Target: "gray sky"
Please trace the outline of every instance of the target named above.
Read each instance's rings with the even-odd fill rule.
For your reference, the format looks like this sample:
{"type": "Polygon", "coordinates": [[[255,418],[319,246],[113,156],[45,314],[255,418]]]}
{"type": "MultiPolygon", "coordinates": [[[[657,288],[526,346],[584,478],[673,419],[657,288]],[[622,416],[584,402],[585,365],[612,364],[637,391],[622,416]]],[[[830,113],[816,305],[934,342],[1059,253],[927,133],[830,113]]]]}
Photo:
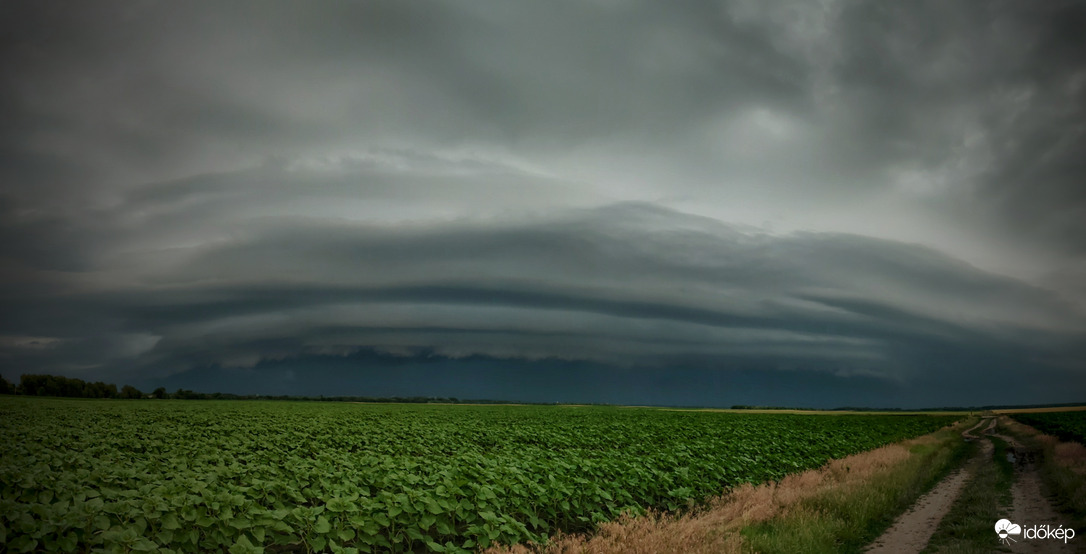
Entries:
{"type": "Polygon", "coordinates": [[[1079,2],[627,2],[599,0],[568,2],[252,2],[3,3],[0,12],[0,326],[0,374],[39,372],[136,383],[267,392],[424,394],[633,402],[912,405],[1086,401],[1086,57],[1086,4],[1079,2]],[[450,378],[446,388],[388,381],[407,363],[427,364],[427,379],[450,378]],[[587,374],[612,377],[613,389],[576,380],[565,390],[554,381],[587,374]],[[810,397],[779,383],[812,382],[810,397]],[[494,386],[492,364],[509,369],[494,386]]]}

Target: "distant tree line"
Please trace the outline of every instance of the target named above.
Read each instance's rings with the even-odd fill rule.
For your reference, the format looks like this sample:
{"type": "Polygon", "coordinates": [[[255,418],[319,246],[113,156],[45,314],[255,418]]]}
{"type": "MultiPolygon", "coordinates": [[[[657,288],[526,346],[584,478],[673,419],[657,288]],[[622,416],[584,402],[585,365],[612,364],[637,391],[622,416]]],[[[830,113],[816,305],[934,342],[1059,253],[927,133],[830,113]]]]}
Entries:
{"type": "Polygon", "coordinates": [[[103,382],[89,382],[76,378],[50,375],[22,374],[18,385],[12,384],[0,375],[0,394],[34,396],[42,396],[80,398],[161,399],[200,400],[271,400],[326,401],[383,403],[462,403],[495,404],[508,402],[500,400],[463,400],[453,397],[418,397],[310,396],[293,396],[241,395],[225,393],[202,393],[180,388],[171,394],[162,386],[147,394],[130,385],[125,385],[118,390],[117,385],[103,382]]]}
{"type": "Polygon", "coordinates": [[[81,379],[50,375],[22,374],[18,386],[10,383],[0,375],[0,394],[16,394],[30,396],[45,396],[83,398],[125,398],[129,399],[144,398],[143,393],[134,387],[125,384],[119,391],[115,384],[98,381],[88,382],[81,379]]]}
{"type": "MultiPolygon", "coordinates": [[[[242,395],[226,393],[204,393],[183,389],[170,393],[163,387],[158,387],[150,393],[145,393],[130,385],[125,385],[118,389],[117,385],[100,381],[88,382],[80,379],[52,375],[22,374],[17,385],[9,382],[0,375],[0,394],[15,395],[84,398],[152,399],[207,400],[276,400],[375,403],[397,403],[498,404],[509,403],[509,400],[477,399],[461,399],[454,397],[399,397],[336,396],[242,395]]],[[[1086,403],[1062,403],[1017,406],[1005,405],[995,405],[975,407],[947,407],[918,409],[851,407],[841,407],[823,411],[878,411],[883,412],[906,411],[954,411],[987,410],[1006,408],[1037,408],[1086,405],[1086,403]]],[[[766,410],[811,409],[805,408],[774,406],[732,405],[733,410],[766,410]]],[[[537,402],[515,402],[519,404],[554,404],[537,402]]]]}

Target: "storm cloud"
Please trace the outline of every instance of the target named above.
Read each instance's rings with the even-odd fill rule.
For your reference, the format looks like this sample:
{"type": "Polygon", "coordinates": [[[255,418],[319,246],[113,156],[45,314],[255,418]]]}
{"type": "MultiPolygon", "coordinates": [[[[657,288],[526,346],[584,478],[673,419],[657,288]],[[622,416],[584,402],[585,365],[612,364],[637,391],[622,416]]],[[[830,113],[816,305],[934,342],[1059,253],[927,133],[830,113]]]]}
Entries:
{"type": "Polygon", "coordinates": [[[29,371],[240,392],[328,394],[342,392],[675,404],[754,403],[905,405],[1081,401],[1086,388],[1086,166],[1086,63],[1081,56],[1086,7],[1079,3],[929,2],[889,5],[873,2],[558,2],[533,5],[378,2],[181,4],[148,1],[119,4],[11,3],[2,7],[0,111],[0,373],[10,379],[29,371]],[[298,374],[329,389],[305,388],[298,374]]]}

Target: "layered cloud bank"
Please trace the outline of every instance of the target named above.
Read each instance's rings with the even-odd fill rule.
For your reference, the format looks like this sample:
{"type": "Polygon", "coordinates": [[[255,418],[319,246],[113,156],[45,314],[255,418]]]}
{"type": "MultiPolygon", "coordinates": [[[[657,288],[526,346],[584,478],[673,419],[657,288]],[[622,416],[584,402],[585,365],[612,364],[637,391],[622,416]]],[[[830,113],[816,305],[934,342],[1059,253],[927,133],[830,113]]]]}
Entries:
{"type": "Polygon", "coordinates": [[[536,6],[374,3],[175,4],[148,2],[78,7],[41,3],[4,5],[0,151],[0,373],[46,372],[156,384],[270,392],[424,394],[554,400],[695,403],[909,404],[1071,401],[1086,393],[1086,195],[1082,162],[1086,73],[1078,32],[1086,10],[1076,4],[811,2],[557,3],[536,6]],[[788,382],[820,390],[805,396],[788,382]]]}
{"type": "Polygon", "coordinates": [[[591,362],[598,366],[669,371],[679,368],[748,369],[752,364],[775,370],[822,372],[842,378],[861,376],[902,384],[948,374],[1004,383],[1041,370],[1080,379],[1086,317],[1057,292],[984,271],[925,246],[845,234],[807,232],[778,235],[645,204],[632,203],[479,217],[415,220],[395,217],[396,209],[364,214],[365,203],[397,205],[405,187],[390,191],[358,184],[348,195],[341,186],[419,175],[407,170],[306,170],[279,166],[144,189],[106,209],[85,211],[69,228],[36,229],[33,216],[10,214],[5,232],[28,239],[7,254],[5,374],[26,366],[60,372],[100,369],[161,378],[195,368],[252,368],[263,361],[294,360],[304,369],[311,359],[375,352],[386,357],[591,362]],[[364,213],[356,218],[289,215],[297,202],[320,200],[338,210],[337,191],[364,213]],[[296,179],[307,183],[302,196],[294,186],[277,187],[296,179]],[[71,247],[47,249],[49,243],[71,247]]]}

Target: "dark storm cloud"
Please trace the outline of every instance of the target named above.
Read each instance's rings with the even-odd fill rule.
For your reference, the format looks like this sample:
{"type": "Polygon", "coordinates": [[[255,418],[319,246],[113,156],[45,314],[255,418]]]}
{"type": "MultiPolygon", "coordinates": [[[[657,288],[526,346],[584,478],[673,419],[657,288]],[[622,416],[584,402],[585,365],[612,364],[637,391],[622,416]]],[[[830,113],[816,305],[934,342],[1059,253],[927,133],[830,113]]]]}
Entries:
{"type": "MultiPolygon", "coordinates": [[[[1009,2],[939,3],[734,3],[551,3],[535,6],[328,2],[319,9],[285,3],[235,4],[229,7],[170,3],[74,5],[10,4],[4,20],[21,22],[5,34],[3,171],[7,186],[43,203],[102,201],[104,188],[238,167],[271,156],[303,156],[378,146],[499,149],[562,171],[628,182],[644,174],[653,180],[639,198],[703,199],[725,219],[745,216],[726,207],[738,196],[756,204],[752,223],[780,219],[788,229],[827,224],[787,202],[793,196],[820,212],[845,201],[871,205],[870,195],[890,194],[895,211],[965,220],[978,229],[965,244],[943,241],[966,257],[982,257],[974,243],[993,233],[1010,244],[1044,239],[1047,249],[1079,251],[1082,169],[1079,164],[1084,76],[1078,45],[1083,7],[1077,3],[1026,4],[1009,2]]],[[[955,228],[925,234],[917,215],[891,231],[832,212],[845,232],[916,235],[907,238],[931,243],[955,228]]]]}
{"type": "Polygon", "coordinates": [[[910,387],[949,372],[966,384],[984,368],[1008,380],[1019,370],[1070,376],[1066,386],[1083,389],[1086,280],[1083,104],[1086,76],[1080,45],[1086,10],[1082,3],[958,2],[734,2],[550,2],[545,4],[364,2],[290,3],[8,3],[0,7],[0,284],[0,359],[5,375],[26,368],[67,372],[140,372],[150,380],[196,368],[257,368],[265,364],[363,355],[460,360],[581,363],[640,371],[671,371],[678,367],[816,373],[910,387]]]}
{"type": "Polygon", "coordinates": [[[23,22],[7,35],[7,109],[17,116],[10,135],[35,139],[23,148],[57,147],[56,141],[98,142],[121,163],[145,165],[166,157],[192,155],[202,140],[242,150],[314,140],[317,146],[358,134],[357,125],[366,125],[372,138],[448,141],[467,132],[475,139],[558,143],[632,131],[672,132],[697,120],[710,106],[734,103],[737,99],[791,94],[787,76],[803,72],[802,66],[774,52],[763,34],[737,26],[719,7],[706,3],[689,10],[664,10],[650,3],[613,9],[578,2],[520,7],[521,13],[499,4],[470,11],[441,4],[373,3],[330,3],[320,10],[284,3],[259,3],[216,9],[154,3],[61,7],[29,4],[7,6],[7,20],[23,22]],[[629,48],[640,43],[652,56],[630,55],[629,48]]]}
{"type": "Polygon", "coordinates": [[[1086,320],[1050,292],[981,271],[923,247],[847,235],[810,234],[774,237],[644,205],[619,205],[518,222],[505,221],[383,225],[279,219],[251,226],[243,236],[176,251],[167,267],[142,266],[121,286],[103,283],[5,298],[6,332],[59,338],[59,344],[8,348],[17,361],[33,360],[60,368],[98,363],[159,374],[206,366],[251,367],[263,361],[319,355],[347,355],[367,348],[400,356],[488,357],[511,360],[584,360],[626,367],[744,367],[759,360],[781,368],[875,377],[893,381],[930,378],[945,367],[926,358],[930,352],[947,351],[964,362],[958,371],[978,371],[980,362],[995,355],[1040,368],[1074,357],[1086,320]],[[1029,360],[1043,353],[1050,361],[1029,360]]]}
{"type": "Polygon", "coordinates": [[[1081,152],[1086,151],[1086,61],[1081,55],[1086,24],[1086,6],[1080,2],[1028,3],[1002,2],[928,3],[921,9],[917,3],[901,4],[867,3],[842,11],[842,60],[836,71],[841,94],[848,98],[870,144],[866,155],[876,151],[880,156],[907,160],[957,173],[955,186],[965,189],[956,198],[981,210],[992,209],[998,222],[1025,233],[1061,243],[1081,256],[1086,204],[1085,172],[1081,152]]]}

